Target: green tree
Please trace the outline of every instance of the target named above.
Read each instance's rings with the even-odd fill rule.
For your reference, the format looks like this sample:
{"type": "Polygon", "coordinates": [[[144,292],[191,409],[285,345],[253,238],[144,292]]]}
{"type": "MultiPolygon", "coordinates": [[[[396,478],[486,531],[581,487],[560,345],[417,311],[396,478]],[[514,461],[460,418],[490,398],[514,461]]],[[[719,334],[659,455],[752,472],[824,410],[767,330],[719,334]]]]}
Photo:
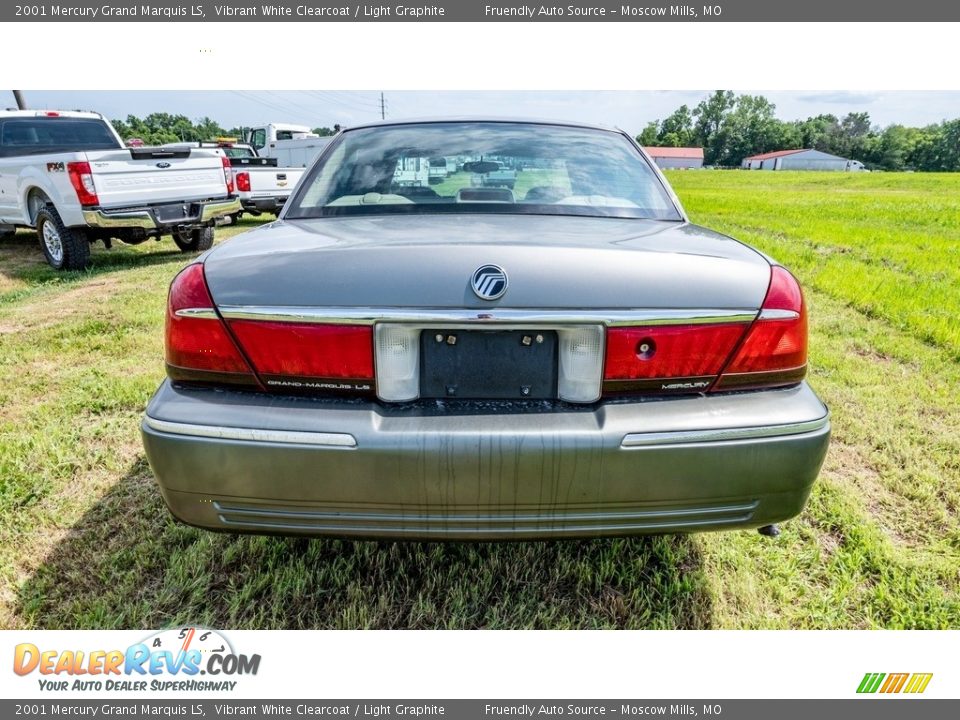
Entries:
{"type": "Polygon", "coordinates": [[[643,146],[658,146],[659,126],[659,121],[653,121],[648,123],[640,135],[636,137],[637,142],[643,146]]]}
{"type": "Polygon", "coordinates": [[[693,112],[694,121],[693,136],[696,145],[704,148],[705,164],[717,164],[717,158],[723,155],[723,147],[717,142],[716,137],[727,115],[735,105],[735,97],[732,91],[717,90],[710,96],[699,103],[693,112]]]}
{"type": "Polygon", "coordinates": [[[152,113],[141,119],[130,114],[125,121],[114,120],[113,125],[123,140],[138,138],[148,145],[157,145],[185,141],[212,140],[227,133],[217,122],[205,117],[195,122],[185,116],[166,113],[152,113]]]}
{"type": "Polygon", "coordinates": [[[659,146],[682,147],[689,146],[693,139],[693,116],[687,105],[682,105],[660,124],[657,138],[659,146]]]}

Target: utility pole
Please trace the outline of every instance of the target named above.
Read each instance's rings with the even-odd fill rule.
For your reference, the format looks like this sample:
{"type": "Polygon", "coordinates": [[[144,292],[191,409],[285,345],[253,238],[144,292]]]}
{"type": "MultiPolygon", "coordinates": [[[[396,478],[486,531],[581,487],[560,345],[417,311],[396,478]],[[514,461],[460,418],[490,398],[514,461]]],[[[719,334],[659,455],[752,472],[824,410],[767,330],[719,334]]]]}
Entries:
{"type": "Polygon", "coordinates": [[[18,109],[23,110],[27,109],[26,103],[23,97],[22,91],[18,90],[12,90],[18,109]]]}
{"type": "Polygon", "coordinates": [[[380,99],[381,119],[385,121],[385,99],[384,94],[382,91],[380,94],[380,99]]]}

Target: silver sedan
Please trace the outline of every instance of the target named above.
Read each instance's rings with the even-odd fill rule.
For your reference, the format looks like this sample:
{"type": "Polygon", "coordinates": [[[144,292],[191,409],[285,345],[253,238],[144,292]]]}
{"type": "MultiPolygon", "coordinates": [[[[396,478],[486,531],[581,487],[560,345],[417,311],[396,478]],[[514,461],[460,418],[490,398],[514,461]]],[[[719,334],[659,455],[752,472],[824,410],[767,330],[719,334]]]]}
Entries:
{"type": "Polygon", "coordinates": [[[787,269],[743,243],[691,223],[663,176],[628,135],[610,129],[545,122],[459,120],[389,123],[352,128],[336,136],[304,177],[279,219],[218,246],[181,271],[170,287],[166,327],[166,379],[152,399],[142,423],[144,444],[163,496],[174,516],[192,525],[237,532],[442,539],[496,539],[655,533],[770,526],[802,511],[826,452],[830,431],[828,411],[807,384],[807,318],[801,288],[787,269]]]}

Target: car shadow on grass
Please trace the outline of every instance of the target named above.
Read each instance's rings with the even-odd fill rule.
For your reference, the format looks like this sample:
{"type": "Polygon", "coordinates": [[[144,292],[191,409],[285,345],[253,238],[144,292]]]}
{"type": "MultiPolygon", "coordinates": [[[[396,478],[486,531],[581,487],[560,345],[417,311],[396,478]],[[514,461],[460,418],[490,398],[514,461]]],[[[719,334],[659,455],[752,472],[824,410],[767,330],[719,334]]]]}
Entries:
{"type": "Polygon", "coordinates": [[[489,543],[402,543],[227,535],[187,527],[170,519],[145,460],[141,458],[70,530],[49,553],[41,567],[18,588],[17,610],[25,625],[42,628],[158,628],[187,622],[222,628],[706,628],[712,625],[712,603],[696,540],[688,535],[547,542],[489,543]]]}

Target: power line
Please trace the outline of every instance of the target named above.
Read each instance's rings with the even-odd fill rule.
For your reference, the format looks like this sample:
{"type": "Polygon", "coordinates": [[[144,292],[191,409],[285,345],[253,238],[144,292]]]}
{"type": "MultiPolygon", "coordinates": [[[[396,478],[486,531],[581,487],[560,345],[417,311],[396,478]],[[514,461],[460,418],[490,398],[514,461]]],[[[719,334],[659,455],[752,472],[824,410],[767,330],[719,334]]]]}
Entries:
{"type": "Polygon", "coordinates": [[[379,101],[360,98],[358,97],[340,97],[332,93],[327,93],[316,91],[308,91],[308,93],[327,103],[332,103],[351,110],[365,112],[379,111],[379,101]]]}

